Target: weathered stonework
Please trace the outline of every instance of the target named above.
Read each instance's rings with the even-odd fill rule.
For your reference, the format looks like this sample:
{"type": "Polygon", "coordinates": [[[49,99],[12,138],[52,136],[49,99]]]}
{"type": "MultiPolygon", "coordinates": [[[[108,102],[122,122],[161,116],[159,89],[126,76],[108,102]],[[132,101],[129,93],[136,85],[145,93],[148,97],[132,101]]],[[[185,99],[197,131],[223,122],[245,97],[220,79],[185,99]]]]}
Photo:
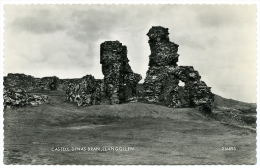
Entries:
{"type": "Polygon", "coordinates": [[[74,82],[69,84],[66,90],[66,99],[68,102],[72,102],[77,103],[78,106],[82,106],[99,105],[101,102],[101,82],[100,80],[96,80],[92,75],[87,75],[77,80],[74,80],[74,82]]]}
{"type": "Polygon", "coordinates": [[[142,79],[141,75],[133,73],[133,72],[128,62],[129,62],[128,58],[127,57],[127,47],[122,45],[123,44],[118,41],[107,41],[103,43],[102,42],[100,49],[100,62],[102,65],[102,71],[104,75],[105,92],[107,97],[109,98],[110,104],[116,104],[123,103],[127,101],[131,98],[135,96],[137,83],[142,79]]]}
{"type": "Polygon", "coordinates": [[[198,108],[203,111],[210,111],[211,104],[214,100],[214,96],[211,92],[210,88],[202,81],[200,81],[201,78],[198,72],[194,70],[193,66],[178,66],[177,64],[179,55],[178,52],[178,45],[170,41],[168,35],[168,29],[160,26],[152,27],[147,34],[149,38],[149,43],[151,51],[151,55],[149,57],[149,68],[147,72],[144,84],[144,88],[145,98],[148,102],[152,102],[161,103],[167,106],[176,108],[183,107],[194,107],[198,108]],[[178,88],[179,80],[185,83],[184,90],[184,101],[182,101],[179,95],[178,88]]]}
{"type": "Polygon", "coordinates": [[[9,73],[8,75],[4,77],[4,86],[7,88],[18,89],[24,89],[25,91],[40,90],[57,90],[59,83],[59,78],[55,76],[51,77],[36,78],[30,75],[20,74],[16,73],[16,74],[9,73]]]}

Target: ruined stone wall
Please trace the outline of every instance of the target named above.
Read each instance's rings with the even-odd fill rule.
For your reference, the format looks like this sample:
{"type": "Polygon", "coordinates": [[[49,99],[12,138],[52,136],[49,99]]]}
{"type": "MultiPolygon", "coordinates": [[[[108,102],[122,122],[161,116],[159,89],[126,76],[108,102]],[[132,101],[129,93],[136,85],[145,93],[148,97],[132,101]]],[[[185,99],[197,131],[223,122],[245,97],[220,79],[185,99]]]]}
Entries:
{"type": "Polygon", "coordinates": [[[180,99],[178,95],[178,87],[179,79],[172,75],[168,72],[170,67],[174,69],[177,65],[179,54],[177,54],[178,50],[178,45],[174,43],[169,41],[169,36],[168,38],[169,33],[167,28],[159,27],[152,27],[147,34],[149,38],[149,42],[151,53],[149,57],[149,68],[146,75],[147,75],[144,83],[144,87],[146,98],[149,102],[158,102],[156,103],[162,102],[166,105],[170,107],[181,107],[180,99]]]}
{"type": "Polygon", "coordinates": [[[147,34],[149,38],[149,43],[151,51],[151,55],[149,57],[149,68],[146,74],[144,85],[144,90],[145,98],[148,102],[152,102],[161,103],[167,106],[176,108],[181,107],[198,107],[200,110],[202,107],[205,112],[205,109],[210,110],[211,104],[214,100],[214,96],[211,92],[210,88],[204,82],[200,80],[201,78],[198,72],[191,66],[179,66],[177,65],[179,54],[177,53],[179,45],[169,41],[169,36],[168,29],[157,25],[157,27],[152,27],[147,34]],[[179,80],[185,83],[184,90],[185,93],[184,98],[182,102],[179,94],[178,89],[179,80]]]}
{"type": "Polygon", "coordinates": [[[69,85],[70,84],[71,84],[75,85],[79,82],[80,78],[74,78],[70,79],[59,79],[58,86],[57,90],[65,90],[66,91],[69,85]]]}
{"type": "Polygon", "coordinates": [[[141,75],[134,73],[133,72],[128,62],[129,62],[128,58],[127,57],[127,47],[122,45],[123,44],[118,41],[107,41],[103,43],[102,42],[100,49],[100,62],[102,65],[102,72],[104,75],[105,92],[107,97],[109,98],[110,104],[117,104],[125,102],[135,96],[136,88],[137,83],[141,80],[141,75]]]}
{"type": "Polygon", "coordinates": [[[184,90],[185,94],[185,98],[186,102],[185,107],[196,107],[200,108],[200,106],[207,107],[211,107],[211,104],[214,100],[214,96],[212,92],[211,91],[211,87],[208,87],[204,81],[201,81],[201,77],[197,71],[191,66],[180,66],[176,68],[176,69],[173,73],[175,76],[185,83],[184,90]]]}
{"type": "MultiPolygon", "coordinates": [[[[4,85],[6,88],[17,89],[21,89],[27,91],[31,91],[36,90],[34,91],[41,90],[61,90],[65,91],[69,85],[70,84],[77,84],[81,79],[82,78],[64,79],[60,79],[57,77],[56,76],[50,77],[36,78],[30,75],[21,74],[15,73],[16,74],[10,73],[8,75],[4,77],[4,85]],[[52,83],[54,86],[51,87],[52,83]]],[[[100,82],[102,87],[101,88],[103,92],[104,88],[103,79],[94,79],[99,81],[100,82]]]]}
{"type": "Polygon", "coordinates": [[[77,103],[78,106],[82,106],[99,105],[101,102],[101,93],[102,89],[101,88],[102,80],[97,80],[91,75],[87,75],[79,79],[73,81],[73,83],[69,83],[67,88],[66,91],[66,98],[68,102],[72,102],[77,103]]]}
{"type": "Polygon", "coordinates": [[[50,84],[51,85],[54,81],[55,83],[55,85],[52,90],[56,90],[57,88],[58,83],[59,79],[56,77],[55,76],[51,77],[36,78],[30,75],[20,74],[16,73],[16,74],[9,73],[5,78],[4,76],[4,85],[6,88],[19,89],[24,89],[25,91],[40,90],[50,90],[51,88],[50,84]]]}
{"type": "MultiPolygon", "coordinates": [[[[87,106],[96,104],[100,104],[102,91],[109,98],[110,104],[117,104],[135,100],[137,101],[136,94],[136,89],[138,82],[142,79],[141,75],[133,72],[129,64],[129,61],[127,57],[127,47],[118,41],[106,41],[100,45],[100,62],[102,65],[102,72],[104,75],[104,80],[95,79],[92,75],[87,75],[81,78],[71,79],[61,79],[54,77],[35,78],[32,76],[21,74],[8,74],[8,76],[4,78],[4,84],[5,88],[20,89],[27,91],[36,90],[66,90],[66,97],[67,101],[77,103],[78,106],[87,106]]],[[[214,100],[214,96],[211,92],[211,88],[206,85],[201,79],[199,73],[191,66],[177,66],[179,56],[178,51],[178,45],[170,41],[168,36],[169,34],[168,29],[160,26],[152,27],[147,34],[149,38],[149,42],[151,53],[149,57],[149,68],[146,74],[146,78],[144,84],[144,93],[145,99],[149,102],[161,103],[169,107],[177,108],[180,107],[193,107],[208,111],[210,111],[211,104],[214,100]],[[181,99],[178,90],[178,85],[180,80],[185,83],[184,90],[184,100],[181,99]]]]}

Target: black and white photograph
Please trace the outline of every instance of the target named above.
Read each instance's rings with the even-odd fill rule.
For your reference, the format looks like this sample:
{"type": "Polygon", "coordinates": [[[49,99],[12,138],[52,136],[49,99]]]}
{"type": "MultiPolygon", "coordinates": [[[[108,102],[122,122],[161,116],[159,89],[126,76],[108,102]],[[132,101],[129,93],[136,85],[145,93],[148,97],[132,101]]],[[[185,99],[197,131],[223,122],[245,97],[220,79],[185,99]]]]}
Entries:
{"type": "Polygon", "coordinates": [[[257,119],[257,93],[258,28],[257,16],[259,4],[255,3],[241,4],[137,4],[76,4],[70,3],[50,4],[46,3],[36,4],[3,4],[3,32],[1,57],[2,65],[2,124],[2,165],[257,165],[257,119]]]}

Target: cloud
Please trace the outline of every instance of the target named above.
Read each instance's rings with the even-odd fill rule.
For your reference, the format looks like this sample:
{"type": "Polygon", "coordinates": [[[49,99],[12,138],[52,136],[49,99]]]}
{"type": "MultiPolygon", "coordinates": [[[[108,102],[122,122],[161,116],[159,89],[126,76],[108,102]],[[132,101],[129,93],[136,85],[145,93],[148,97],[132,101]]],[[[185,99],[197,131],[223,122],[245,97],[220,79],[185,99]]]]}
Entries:
{"type": "MultiPolygon", "coordinates": [[[[247,15],[251,15],[252,11],[256,11],[256,6],[254,5],[202,5],[201,7],[197,6],[193,8],[193,10],[197,11],[197,16],[198,20],[202,26],[214,27],[229,26],[245,26],[242,24],[249,24],[254,25],[255,23],[255,19],[251,17],[250,19],[247,15]]],[[[256,12],[254,15],[256,16],[256,12]]]]}
{"type": "Polygon", "coordinates": [[[55,16],[52,16],[52,15],[49,10],[36,10],[35,13],[28,16],[20,17],[15,18],[13,22],[11,23],[12,25],[10,26],[16,30],[14,31],[17,31],[22,32],[20,31],[25,31],[37,34],[50,33],[52,33],[58,31],[63,30],[66,28],[65,25],[60,22],[58,21],[60,20],[55,19],[55,16]]]}
{"type": "Polygon", "coordinates": [[[109,39],[111,36],[111,34],[116,33],[117,30],[120,29],[120,23],[124,21],[124,17],[125,13],[120,10],[116,11],[113,11],[111,7],[104,10],[101,10],[106,7],[101,7],[101,9],[77,10],[73,11],[71,15],[71,19],[72,23],[73,23],[69,29],[68,28],[67,34],[71,36],[76,40],[80,42],[86,43],[87,42],[92,42],[100,39],[101,38],[105,38],[109,39]]]}

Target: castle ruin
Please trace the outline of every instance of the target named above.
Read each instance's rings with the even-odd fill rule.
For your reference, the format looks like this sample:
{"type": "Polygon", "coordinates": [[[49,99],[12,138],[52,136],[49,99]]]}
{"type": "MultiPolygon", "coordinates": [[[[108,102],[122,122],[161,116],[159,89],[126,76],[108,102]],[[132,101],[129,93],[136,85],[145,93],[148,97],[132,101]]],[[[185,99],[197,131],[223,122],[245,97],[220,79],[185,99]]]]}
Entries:
{"type": "Polygon", "coordinates": [[[102,64],[102,72],[104,75],[105,95],[109,98],[110,104],[116,104],[123,103],[130,100],[131,99],[136,96],[136,87],[138,83],[142,78],[140,74],[137,74],[133,72],[129,64],[129,60],[127,57],[127,47],[123,45],[118,41],[106,41],[100,45],[100,64],[102,64]]]}
{"type": "Polygon", "coordinates": [[[179,56],[178,51],[178,45],[170,41],[168,29],[160,26],[153,26],[146,35],[149,37],[149,42],[151,53],[149,57],[149,68],[147,72],[144,84],[144,90],[145,98],[148,102],[161,103],[169,107],[177,108],[184,107],[193,107],[201,109],[199,110],[210,112],[211,108],[211,104],[214,100],[214,96],[211,91],[211,88],[206,86],[205,82],[201,81],[201,77],[198,72],[191,66],[178,66],[177,64],[179,56]],[[184,91],[184,101],[181,101],[178,89],[179,89],[179,81],[185,82],[184,91]]]}

